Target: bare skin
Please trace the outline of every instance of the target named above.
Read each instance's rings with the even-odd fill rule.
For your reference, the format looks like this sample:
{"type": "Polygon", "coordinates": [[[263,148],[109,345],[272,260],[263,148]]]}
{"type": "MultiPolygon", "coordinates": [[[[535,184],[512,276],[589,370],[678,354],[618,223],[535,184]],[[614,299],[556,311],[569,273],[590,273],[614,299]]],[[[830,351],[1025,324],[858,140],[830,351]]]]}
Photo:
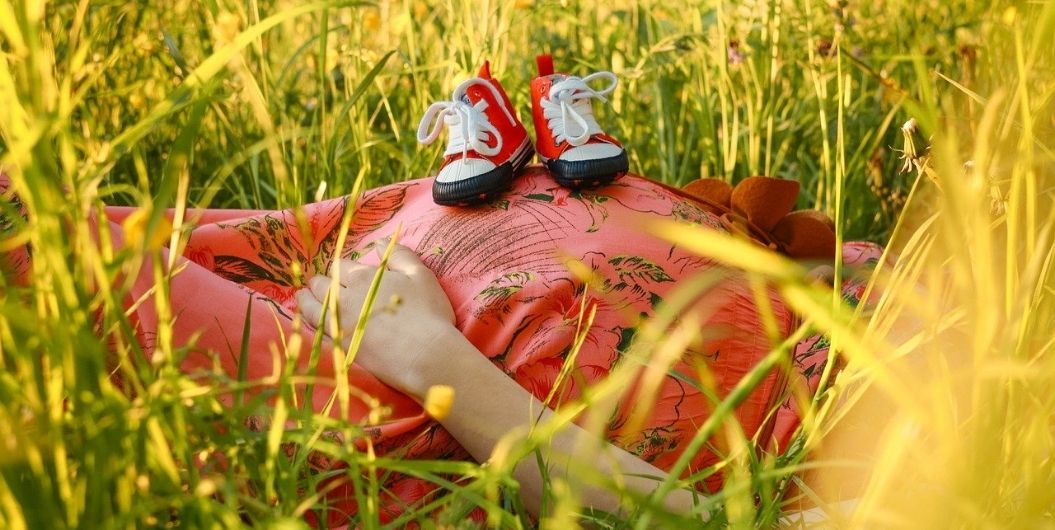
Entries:
{"type": "MultiPolygon", "coordinates": [[[[535,423],[547,421],[554,414],[532,395],[503,373],[463,336],[455,326],[454,312],[434,275],[409,248],[396,244],[389,260],[376,299],[385,308],[373,311],[356,361],[387,384],[421,400],[432,385],[450,385],[454,390],[455,398],[450,413],[440,422],[478,462],[487,462],[500,438],[510,431],[525,430],[535,423]],[[400,299],[399,304],[386,304],[394,295],[400,299]]],[[[628,489],[644,494],[650,493],[665,472],[608,443],[588,464],[603,474],[621,473],[628,489]]],[[[345,260],[340,265],[340,285],[336,290],[338,313],[344,329],[351,329],[356,321],[377,267],[345,260]]],[[[573,423],[555,435],[548,453],[550,473],[566,469],[580,438],[593,436],[573,423]]],[[[528,510],[537,515],[542,501],[542,475],[533,458],[521,462],[514,474],[520,484],[523,501],[528,510]]],[[[296,297],[306,319],[318,322],[332,281],[328,276],[316,276],[296,297]]],[[[587,487],[578,492],[584,505],[614,513],[620,512],[620,498],[606,489],[587,487]]],[[[674,512],[690,513],[693,504],[692,493],[675,489],[665,500],[666,506],[674,512]]]]}

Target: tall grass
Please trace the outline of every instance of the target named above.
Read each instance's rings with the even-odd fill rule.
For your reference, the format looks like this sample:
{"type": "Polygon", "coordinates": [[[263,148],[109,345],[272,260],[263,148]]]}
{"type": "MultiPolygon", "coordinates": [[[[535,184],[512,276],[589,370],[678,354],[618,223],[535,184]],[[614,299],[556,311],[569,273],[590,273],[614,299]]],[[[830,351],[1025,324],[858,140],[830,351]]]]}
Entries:
{"type": "MultiPolygon", "coordinates": [[[[513,527],[531,524],[514,499],[510,465],[543,444],[550,425],[510,436],[493,465],[377,459],[318,437],[319,428],[333,428],[355,436],[359,429],[293,407],[283,412],[301,428],[254,430],[241,419],[267,412],[260,397],[221,408],[218,395],[246,385],[219,375],[208,386],[181,375],[165,317],[160,324],[157,363],[117,362],[142,356],[121,303],[125,278],[158,249],[147,240],[118,253],[100,251],[86,219],[104,203],[152,206],[154,224],[162,207],[281,208],[427,174],[439,160],[439,148],[421,149],[413,139],[420,112],[488,59],[516,104],[525,109],[534,54],[551,50],[563,68],[579,73],[611,68],[622,81],[602,119],[628,147],[634,171],[677,185],[701,176],[781,175],[804,183],[802,204],[832,213],[841,239],[867,238],[887,243],[898,264],[882,266],[874,278],[875,309],[848,310],[829,292],[804,284],[797,265],[780,262],[750,272],[779,286],[812,327],[828,332],[847,366],[810,405],[799,441],[788,454],[763,456],[719,413],[703,427],[730,439],[726,488],[700,505],[714,526],[767,527],[779,519],[792,473],[807,466],[819,473],[857,465],[869,471],[857,509],[834,523],[845,527],[1045,527],[1053,525],[1055,469],[1052,464],[1055,362],[1052,358],[1055,97],[1054,4],[921,1],[854,5],[845,2],[571,1],[321,2],[182,0],[166,3],[0,0],[0,161],[30,213],[28,224],[13,218],[0,252],[28,243],[35,252],[31,286],[4,285],[0,325],[0,527],[35,528],[302,526],[304,513],[320,507],[306,449],[289,458],[282,449],[288,441],[346,461],[353,470],[392,469],[442,481],[449,473],[475,477],[473,482],[446,485],[452,494],[394,524],[432,517],[456,527],[471,506],[485,506],[494,525],[513,527]],[[826,456],[825,444],[853,404],[882,403],[873,451],[853,462],[826,456]],[[121,365],[120,386],[109,370],[121,365]]],[[[700,526],[641,497],[630,517],[587,515],[604,527],[700,526]]],[[[575,521],[578,506],[568,484],[555,476],[543,524],[560,528],[575,521]]],[[[739,259],[704,234],[666,233],[722,260],[739,259]]],[[[158,309],[164,314],[165,271],[158,266],[158,309]]],[[[619,385],[616,379],[592,395],[599,405],[619,385]]],[[[787,346],[777,342],[767,362],[780,366],[787,346]]],[[[363,503],[363,526],[378,527],[369,503],[363,503]]],[[[366,481],[361,495],[377,498],[377,485],[366,481]]],[[[669,324],[661,314],[653,325],[659,337],[669,324]]],[[[281,375],[278,393],[292,386],[290,373],[281,375]]],[[[176,225],[176,244],[189,227],[176,225]]]]}

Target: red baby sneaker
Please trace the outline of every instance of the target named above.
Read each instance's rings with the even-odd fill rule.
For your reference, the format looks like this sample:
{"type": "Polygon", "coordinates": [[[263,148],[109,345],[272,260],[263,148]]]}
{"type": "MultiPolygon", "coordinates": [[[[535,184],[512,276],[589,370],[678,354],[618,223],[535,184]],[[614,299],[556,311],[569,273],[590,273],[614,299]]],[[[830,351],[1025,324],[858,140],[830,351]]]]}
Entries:
{"type": "Polygon", "coordinates": [[[582,78],[553,72],[552,56],[547,55],[537,56],[539,75],[530,83],[536,139],[536,148],[542,161],[560,184],[573,188],[596,186],[610,182],[629,171],[627,154],[619,142],[602,131],[594,116],[590,100],[594,98],[606,101],[605,97],[615,89],[618,81],[613,73],[605,71],[595,73],[582,78]],[[607,79],[611,84],[600,90],[592,89],[588,84],[595,79],[607,79]]]}
{"type": "Polygon", "coordinates": [[[499,82],[490,75],[489,64],[485,62],[477,77],[464,81],[454,90],[451,100],[434,103],[428,108],[419,125],[416,137],[421,144],[429,145],[440,135],[441,121],[447,125],[449,137],[442,164],[433,184],[433,198],[436,203],[450,206],[475,204],[487,201],[508,188],[515,173],[530,160],[534,151],[526,131],[499,82]]]}

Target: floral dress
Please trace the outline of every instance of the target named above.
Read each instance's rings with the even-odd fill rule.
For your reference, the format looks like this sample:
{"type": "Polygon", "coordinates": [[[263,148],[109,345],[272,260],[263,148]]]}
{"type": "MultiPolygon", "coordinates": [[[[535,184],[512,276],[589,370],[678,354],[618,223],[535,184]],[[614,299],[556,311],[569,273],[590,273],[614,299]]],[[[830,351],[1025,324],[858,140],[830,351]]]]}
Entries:
{"type": "MultiPolygon", "coordinates": [[[[703,338],[675,360],[657,385],[637,385],[628,392],[606,426],[610,441],[660,468],[669,469],[713,408],[715,395],[722,398],[771,348],[755,308],[754,296],[743,276],[654,235],[648,228],[659,218],[725,230],[718,218],[689,195],[633,174],[598,189],[573,191],[559,186],[544,169],[530,166],[503,197],[474,209],[437,206],[431,199],[431,178],[395,184],[367,191],[353,205],[347,196],[286,211],[201,210],[188,216],[197,223],[184,250],[184,268],[172,278],[171,295],[177,340],[193,343],[194,351],[182,364],[187,372],[209,371],[218,365],[231,376],[237,374],[242,330],[250,313],[249,379],[269,377],[285,357],[307,371],[312,331],[305,331],[301,355],[276,356],[271,352],[289,341],[295,308],[294,293],[305,278],[325,272],[335,256],[354,259],[369,255],[374,241],[390,235],[416,251],[438,278],[455,310],[458,328],[496,366],[539,399],[554,407],[578,398],[584,388],[606,377],[625,357],[642,322],[655,315],[658,307],[685,280],[705,277],[708,285],[697,301],[703,338]],[[579,349],[573,348],[586,314],[594,315],[579,349]],[[354,208],[349,229],[341,235],[341,221],[347,208],[354,208]],[[571,369],[564,378],[559,375],[569,361],[571,369]]],[[[414,401],[353,364],[348,373],[350,385],[386,406],[389,414],[371,423],[371,404],[352,397],[346,419],[368,425],[374,452],[423,459],[470,459],[468,453],[414,401]]],[[[799,422],[788,388],[815,389],[828,358],[826,339],[815,335],[797,345],[789,371],[772,370],[734,413],[744,433],[779,451],[786,445],[799,422]]],[[[387,520],[436,489],[430,482],[392,474],[385,485],[389,496],[381,517],[387,520]]],[[[851,242],[844,247],[844,260],[849,266],[874,261],[882,253],[876,245],[851,242]]],[[[769,301],[781,335],[788,335],[798,319],[773,292],[769,301]]],[[[140,338],[149,352],[157,319],[146,302],[136,313],[140,338]]],[[[717,441],[694,456],[688,474],[718,463],[721,443],[717,441]]],[[[350,489],[335,488],[328,496],[345,512],[356,511],[350,489]]],[[[308,399],[320,411],[335,390],[332,385],[318,384],[308,399]]],[[[109,222],[117,244],[122,244],[119,224],[130,209],[108,208],[109,222]]],[[[323,355],[314,373],[331,380],[335,371],[330,355],[323,355]]],[[[152,280],[145,274],[134,284],[133,298],[149,292],[152,280]]],[[[859,299],[863,280],[844,283],[844,296],[859,299]]],[[[706,490],[720,488],[721,474],[713,474],[699,485],[706,490]]]]}

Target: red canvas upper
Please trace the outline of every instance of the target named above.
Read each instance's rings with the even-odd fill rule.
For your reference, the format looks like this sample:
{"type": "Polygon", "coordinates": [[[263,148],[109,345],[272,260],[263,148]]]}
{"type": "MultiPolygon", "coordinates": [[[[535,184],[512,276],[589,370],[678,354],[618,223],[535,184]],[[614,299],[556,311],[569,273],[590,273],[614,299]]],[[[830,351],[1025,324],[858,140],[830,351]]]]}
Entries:
{"type": "MultiPolygon", "coordinates": [[[[479,158],[489,160],[497,166],[509,161],[517,150],[527,138],[527,132],[500,82],[491,75],[489,62],[485,61],[478,73],[479,78],[489,83],[497,90],[501,97],[496,99],[493,93],[482,86],[476,85],[469,86],[465,95],[469,102],[474,105],[482,100],[487,102],[487,107],[483,112],[491,123],[497,128],[502,137],[502,148],[496,155],[490,156],[484,155],[470,149],[463,155],[469,158],[479,158]],[[513,124],[509,119],[510,114],[513,118],[513,124]],[[503,108],[508,110],[508,115],[503,108]]],[[[461,153],[447,155],[444,159],[443,166],[463,157],[461,153]]],[[[494,137],[487,139],[486,144],[493,147],[498,142],[494,137]]]]}
{"type": "MultiPolygon", "coordinates": [[[[537,152],[545,159],[555,159],[573,146],[565,141],[558,145],[552,131],[549,127],[540,102],[549,98],[549,92],[554,83],[566,78],[567,74],[554,72],[552,57],[548,55],[541,55],[536,58],[539,74],[531,83],[532,112],[536,135],[535,146],[537,152]]],[[[598,143],[609,143],[615,145],[622,146],[617,140],[605,133],[599,133],[591,136],[585,144],[598,143]]]]}

